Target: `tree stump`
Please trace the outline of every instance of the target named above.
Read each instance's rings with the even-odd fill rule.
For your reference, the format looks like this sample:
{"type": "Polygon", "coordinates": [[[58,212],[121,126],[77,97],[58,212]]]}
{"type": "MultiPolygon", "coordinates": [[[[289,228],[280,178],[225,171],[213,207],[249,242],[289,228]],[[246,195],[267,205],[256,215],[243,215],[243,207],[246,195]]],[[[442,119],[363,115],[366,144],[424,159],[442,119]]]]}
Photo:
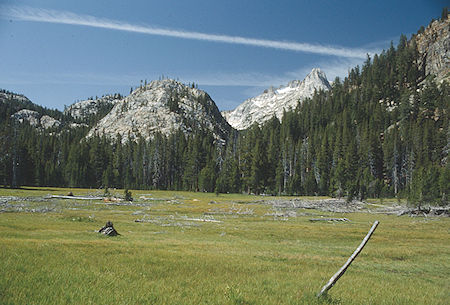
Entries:
{"type": "Polygon", "coordinates": [[[101,228],[98,232],[104,234],[108,236],[115,236],[120,235],[115,229],[113,226],[113,223],[111,221],[107,221],[109,222],[106,222],[105,226],[101,228]]]}

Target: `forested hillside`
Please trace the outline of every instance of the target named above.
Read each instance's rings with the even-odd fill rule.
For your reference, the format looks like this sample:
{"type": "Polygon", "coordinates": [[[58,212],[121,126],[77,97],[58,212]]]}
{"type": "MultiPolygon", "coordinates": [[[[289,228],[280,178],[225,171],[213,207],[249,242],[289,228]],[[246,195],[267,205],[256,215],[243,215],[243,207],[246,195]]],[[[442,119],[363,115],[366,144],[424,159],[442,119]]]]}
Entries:
{"type": "MultiPolygon", "coordinates": [[[[333,81],[331,90],[318,92],[311,98],[299,105],[295,111],[285,113],[281,122],[275,117],[261,126],[255,125],[244,131],[233,131],[225,143],[219,141],[207,130],[196,130],[190,134],[180,132],[169,135],[156,134],[153,139],[122,142],[122,137],[112,138],[95,136],[86,139],[87,127],[56,130],[38,130],[25,123],[19,124],[11,118],[12,111],[29,107],[4,98],[0,105],[0,185],[11,186],[30,185],[53,186],[191,190],[214,192],[247,192],[252,193],[344,196],[348,198],[391,197],[407,198],[412,203],[431,203],[448,204],[450,189],[450,166],[448,162],[448,153],[450,149],[450,131],[449,122],[450,98],[448,82],[436,83],[432,75],[427,75],[421,66],[415,39],[407,40],[406,36],[401,36],[398,46],[393,45],[387,50],[366,60],[362,67],[354,67],[345,79],[333,81]]],[[[64,121],[64,115],[53,112],[53,116],[64,121]]]]}

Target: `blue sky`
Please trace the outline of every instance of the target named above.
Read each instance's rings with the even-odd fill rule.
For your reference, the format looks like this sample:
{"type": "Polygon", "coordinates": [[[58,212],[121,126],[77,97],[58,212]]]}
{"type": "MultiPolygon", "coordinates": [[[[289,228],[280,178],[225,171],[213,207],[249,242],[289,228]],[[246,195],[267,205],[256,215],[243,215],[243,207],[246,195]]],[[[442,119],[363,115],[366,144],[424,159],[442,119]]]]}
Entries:
{"type": "Polygon", "coordinates": [[[433,18],[438,19],[447,2],[438,0],[374,1],[294,0],[290,1],[242,0],[213,1],[209,0],[174,1],[77,0],[73,1],[48,0],[44,1],[0,0],[0,88],[24,94],[34,102],[47,107],[61,109],[77,100],[118,92],[125,95],[142,80],[153,80],[165,76],[187,83],[195,82],[202,89],[208,92],[221,110],[233,109],[247,98],[257,95],[270,86],[277,87],[294,79],[303,79],[313,67],[320,67],[332,81],[336,76],[345,77],[349,68],[363,63],[365,54],[387,49],[392,41],[396,45],[401,33],[409,37],[433,18]]]}

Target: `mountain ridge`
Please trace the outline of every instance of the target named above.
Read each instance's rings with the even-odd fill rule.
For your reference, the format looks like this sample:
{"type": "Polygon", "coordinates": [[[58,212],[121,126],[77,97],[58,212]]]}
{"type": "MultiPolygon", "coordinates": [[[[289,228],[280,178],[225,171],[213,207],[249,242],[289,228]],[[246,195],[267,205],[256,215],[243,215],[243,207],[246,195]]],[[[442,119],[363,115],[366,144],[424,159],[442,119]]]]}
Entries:
{"type": "Polygon", "coordinates": [[[318,68],[314,68],[302,81],[298,80],[292,80],[285,86],[281,86],[276,89],[271,87],[259,95],[246,100],[233,110],[222,112],[222,114],[231,126],[239,130],[246,129],[255,123],[262,124],[270,119],[274,116],[281,120],[284,111],[295,109],[298,103],[312,96],[316,90],[329,90],[331,87],[324,72],[318,68]]]}

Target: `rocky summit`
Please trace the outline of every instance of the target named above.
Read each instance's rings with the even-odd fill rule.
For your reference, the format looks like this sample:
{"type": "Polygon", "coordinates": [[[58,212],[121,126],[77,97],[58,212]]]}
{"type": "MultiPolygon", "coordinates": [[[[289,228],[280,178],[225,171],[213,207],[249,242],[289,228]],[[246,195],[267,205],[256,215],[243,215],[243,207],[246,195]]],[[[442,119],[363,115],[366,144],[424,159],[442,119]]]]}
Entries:
{"type": "Polygon", "coordinates": [[[295,108],[299,102],[311,97],[316,90],[327,90],[331,88],[324,72],[317,68],[314,68],[303,81],[296,80],[289,82],[287,86],[282,86],[277,89],[271,88],[266,90],[260,95],[249,99],[245,101],[235,109],[231,111],[221,112],[230,125],[239,130],[245,129],[249,127],[254,123],[262,124],[274,116],[281,120],[284,111],[295,108]]]}
{"type": "Polygon", "coordinates": [[[207,93],[199,89],[190,87],[172,79],[153,81],[149,84],[138,88],[125,98],[116,102],[111,111],[96,124],[88,133],[88,137],[95,135],[104,135],[111,138],[120,135],[123,142],[136,139],[140,136],[147,140],[152,138],[158,132],[166,136],[178,131],[188,134],[200,129],[211,131],[216,139],[224,140],[232,128],[221,115],[216,105],[207,93]]]}

